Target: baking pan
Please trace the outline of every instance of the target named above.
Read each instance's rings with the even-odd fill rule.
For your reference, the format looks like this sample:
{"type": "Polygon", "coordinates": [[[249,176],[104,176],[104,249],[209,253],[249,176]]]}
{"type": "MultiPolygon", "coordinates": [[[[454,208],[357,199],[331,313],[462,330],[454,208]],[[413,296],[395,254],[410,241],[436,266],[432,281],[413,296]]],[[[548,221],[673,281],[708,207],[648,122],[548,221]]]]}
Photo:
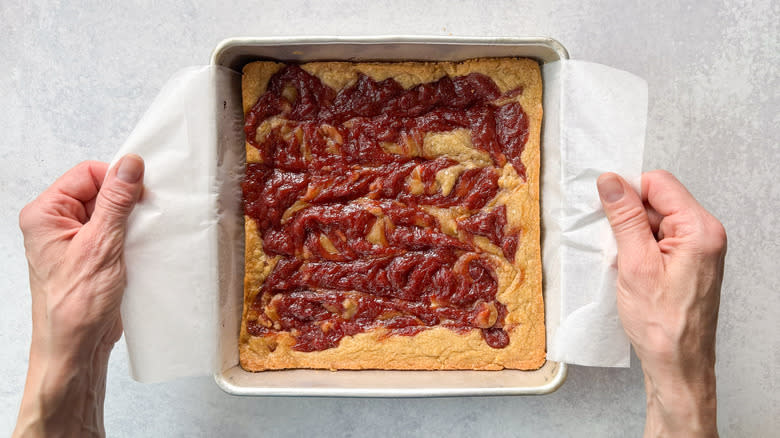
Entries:
{"type": "MultiPolygon", "coordinates": [[[[243,296],[241,277],[243,273],[243,255],[222,253],[218,255],[220,271],[220,319],[218,371],[214,375],[216,383],[226,392],[234,395],[269,396],[414,397],[479,396],[548,394],[555,391],[566,379],[566,364],[549,361],[537,371],[506,370],[498,371],[395,371],[373,370],[349,371],[308,370],[304,369],[269,371],[255,373],[244,371],[238,364],[238,342],[243,296]]],[[[333,61],[455,61],[484,57],[524,57],[536,59],[541,64],[569,58],[566,49],[558,42],[550,38],[468,37],[375,36],[371,37],[313,37],[233,38],[222,41],[213,52],[211,64],[229,68],[239,72],[245,64],[258,60],[271,60],[285,62],[333,61]]],[[[237,134],[236,117],[223,117],[219,122],[219,157],[238,157],[244,154],[244,142],[236,142],[237,134]]],[[[223,96],[225,109],[241,114],[240,76],[236,75],[223,96]]],[[[235,213],[221,216],[222,229],[240,226],[244,219],[235,213]]],[[[560,293],[545,289],[545,302],[551,293],[560,293]]],[[[228,187],[225,192],[235,192],[235,188],[228,187]]],[[[545,323],[558,325],[559,321],[549,321],[545,323]]],[[[544,148],[544,132],[542,132],[542,148],[544,148]]]]}

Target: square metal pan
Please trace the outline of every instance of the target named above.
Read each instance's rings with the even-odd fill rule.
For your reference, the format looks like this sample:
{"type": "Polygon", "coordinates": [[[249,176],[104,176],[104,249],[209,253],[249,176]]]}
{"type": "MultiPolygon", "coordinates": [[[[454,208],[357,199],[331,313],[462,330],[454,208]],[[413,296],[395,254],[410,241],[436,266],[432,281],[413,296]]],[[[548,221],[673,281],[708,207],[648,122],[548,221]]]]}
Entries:
{"type": "MultiPolygon", "coordinates": [[[[219,350],[220,371],[214,374],[216,382],[226,393],[249,396],[330,396],[353,397],[438,397],[461,396],[528,395],[546,394],[555,391],[565,380],[567,372],[566,364],[549,361],[539,370],[531,371],[508,370],[496,371],[407,371],[363,370],[359,371],[295,370],[268,371],[256,373],[244,371],[238,364],[238,341],[243,291],[233,288],[220,287],[220,303],[228,303],[221,316],[219,350]]],[[[550,38],[536,37],[480,37],[410,36],[333,37],[309,37],[233,38],[222,41],[213,52],[211,64],[230,68],[238,72],[250,61],[271,60],[285,62],[334,61],[454,61],[484,57],[526,57],[536,59],[540,64],[568,59],[568,53],[560,43],[550,38]]],[[[230,105],[241,105],[240,79],[236,78],[230,86],[230,105]]],[[[237,274],[227,272],[240,261],[228,256],[229,263],[220,262],[220,272],[227,277],[237,274]]],[[[545,321],[556,326],[560,321],[545,321]]],[[[545,302],[550,293],[545,288],[545,302]]],[[[544,132],[542,132],[542,149],[544,145],[544,132]]]]}

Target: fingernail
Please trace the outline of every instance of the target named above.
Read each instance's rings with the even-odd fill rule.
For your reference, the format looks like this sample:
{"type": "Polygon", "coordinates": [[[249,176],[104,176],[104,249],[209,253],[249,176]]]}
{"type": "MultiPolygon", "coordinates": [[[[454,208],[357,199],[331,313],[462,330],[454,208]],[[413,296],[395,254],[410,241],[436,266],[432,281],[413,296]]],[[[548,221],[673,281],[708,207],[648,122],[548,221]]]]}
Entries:
{"type": "Polygon", "coordinates": [[[127,183],[134,183],[138,181],[143,173],[144,165],[142,158],[140,156],[133,154],[129,154],[121,159],[117,172],[118,179],[127,183]]]}
{"type": "Polygon", "coordinates": [[[612,174],[607,174],[598,179],[597,183],[597,187],[600,195],[603,200],[609,203],[615,202],[619,200],[623,197],[624,191],[623,186],[616,175],[612,174]]]}

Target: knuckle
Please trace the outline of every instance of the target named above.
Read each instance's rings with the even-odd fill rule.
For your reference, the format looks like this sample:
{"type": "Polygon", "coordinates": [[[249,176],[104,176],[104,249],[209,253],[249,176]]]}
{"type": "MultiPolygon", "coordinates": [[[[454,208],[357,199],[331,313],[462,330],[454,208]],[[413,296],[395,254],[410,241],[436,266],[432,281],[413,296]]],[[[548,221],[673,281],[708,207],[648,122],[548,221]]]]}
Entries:
{"type": "Polygon", "coordinates": [[[19,226],[23,233],[28,230],[31,222],[32,216],[30,210],[34,207],[31,207],[32,203],[29,203],[23,207],[20,211],[18,219],[19,223],[19,226]]]}
{"type": "Polygon", "coordinates": [[[100,203],[101,207],[114,213],[125,214],[131,209],[134,198],[133,193],[129,190],[116,184],[113,184],[109,186],[104,186],[99,195],[103,202],[100,203]]]}
{"type": "Polygon", "coordinates": [[[674,178],[673,174],[669,171],[664,169],[657,169],[652,171],[652,173],[659,177],[666,178],[674,178]]]}
{"type": "Polygon", "coordinates": [[[106,164],[102,162],[94,160],[86,160],[77,164],[73,169],[79,171],[84,173],[82,174],[93,174],[89,171],[100,167],[106,164]]]}
{"type": "Polygon", "coordinates": [[[647,178],[655,180],[662,180],[666,179],[675,178],[673,174],[667,170],[661,169],[657,169],[650,171],[643,173],[643,178],[647,178]]]}
{"type": "Polygon", "coordinates": [[[644,215],[645,211],[640,205],[623,204],[618,206],[611,214],[611,222],[616,233],[621,233],[630,232],[642,226],[646,220],[644,215]]]}
{"type": "Polygon", "coordinates": [[[712,235],[720,242],[723,244],[725,244],[727,240],[727,235],[726,230],[722,223],[718,220],[712,217],[712,222],[710,226],[712,235]]]}
{"type": "Polygon", "coordinates": [[[723,225],[714,217],[702,209],[698,214],[690,216],[684,221],[676,225],[675,231],[678,235],[685,236],[689,246],[694,252],[703,256],[718,256],[724,254],[727,243],[726,231],[723,225]]]}
{"type": "Polygon", "coordinates": [[[26,205],[20,210],[18,219],[19,223],[19,227],[23,234],[28,234],[34,231],[40,222],[40,209],[36,201],[32,201],[26,205]]]}
{"type": "Polygon", "coordinates": [[[77,164],[74,168],[80,170],[89,168],[94,162],[95,161],[86,160],[77,164]]]}
{"type": "Polygon", "coordinates": [[[727,237],[725,228],[720,221],[709,215],[705,220],[703,228],[703,236],[702,240],[705,252],[711,254],[720,254],[725,250],[727,243],[727,237]]]}

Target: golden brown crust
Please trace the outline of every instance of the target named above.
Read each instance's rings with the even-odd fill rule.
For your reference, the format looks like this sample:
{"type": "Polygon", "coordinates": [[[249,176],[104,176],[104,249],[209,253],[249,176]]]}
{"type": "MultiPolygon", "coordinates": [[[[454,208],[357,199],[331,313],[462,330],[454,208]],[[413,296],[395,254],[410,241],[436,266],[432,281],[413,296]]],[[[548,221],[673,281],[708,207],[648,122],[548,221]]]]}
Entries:
{"type": "MultiPolygon", "coordinates": [[[[320,351],[304,352],[293,350],[294,339],[288,333],[259,337],[251,336],[247,331],[247,314],[260,286],[276,264],[277,259],[264,254],[255,223],[245,216],[246,248],[245,297],[240,339],[240,365],[248,371],[291,368],[361,369],[537,369],[545,362],[545,335],[541,269],[539,193],[542,83],[538,63],[528,59],[499,58],[471,60],[458,63],[425,63],[419,62],[375,63],[322,62],[303,64],[302,68],[337,90],[351,84],[360,72],[378,81],[391,77],[407,88],[422,83],[434,81],[445,75],[460,76],[477,71],[492,78],[502,93],[523,86],[523,94],[514,98],[521,104],[529,119],[529,136],[521,157],[526,169],[526,181],[522,181],[508,162],[504,167],[499,182],[500,193],[484,208],[506,205],[509,227],[522,229],[514,264],[508,262],[495,245],[480,237],[475,237],[475,243],[496,260],[499,280],[497,298],[508,310],[504,326],[509,334],[510,345],[498,350],[487,345],[477,329],[463,335],[442,327],[425,330],[413,336],[388,336],[382,328],[343,338],[337,347],[320,351]]],[[[481,166],[479,151],[470,147],[469,137],[453,132],[426,135],[423,150],[435,155],[445,154],[466,166],[481,166]]],[[[255,62],[245,66],[242,84],[244,112],[248,111],[265,90],[268,80],[284,65],[272,62],[255,62]]],[[[431,207],[427,211],[438,218],[446,234],[448,223],[454,223],[454,212],[431,207]]],[[[260,157],[256,149],[247,143],[247,163],[258,162],[260,157]]]]}

